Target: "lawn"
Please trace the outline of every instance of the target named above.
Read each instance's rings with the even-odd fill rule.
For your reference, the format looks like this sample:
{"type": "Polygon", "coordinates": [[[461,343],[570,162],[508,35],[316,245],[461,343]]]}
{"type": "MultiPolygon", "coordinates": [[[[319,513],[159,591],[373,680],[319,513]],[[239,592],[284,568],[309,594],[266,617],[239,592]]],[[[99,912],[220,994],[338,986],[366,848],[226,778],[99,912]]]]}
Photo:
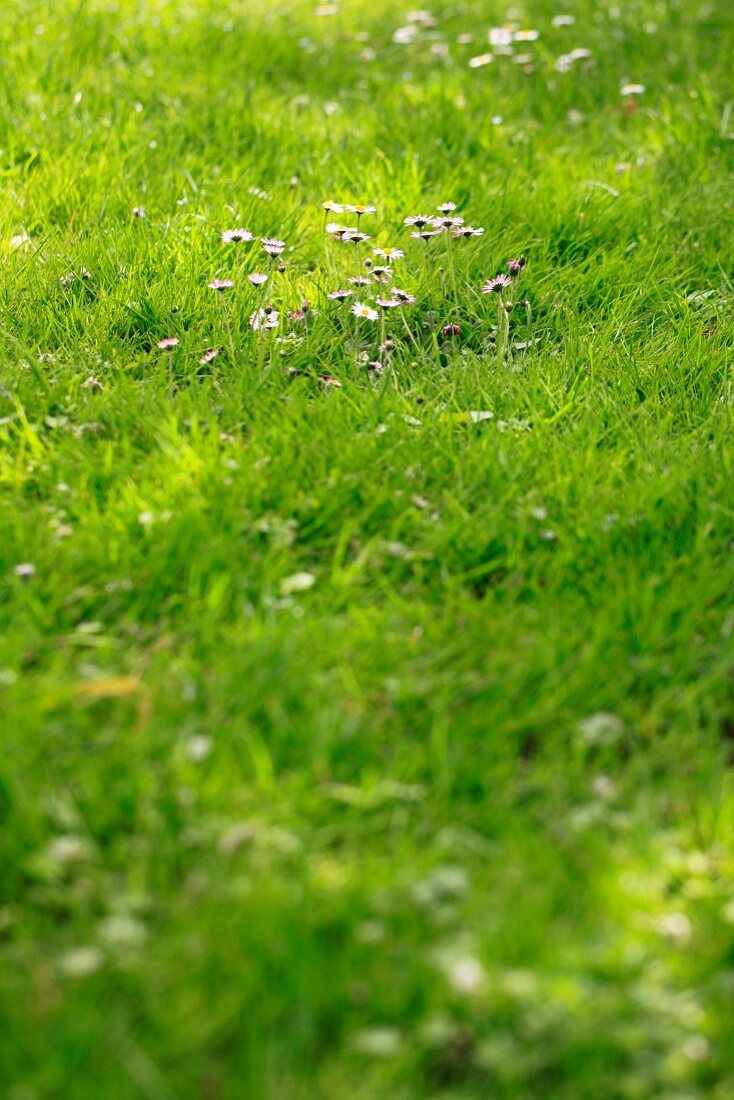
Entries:
{"type": "Polygon", "coordinates": [[[404,0],[5,0],[0,32],[0,1096],[14,1100],[729,1100],[734,1094],[734,382],[734,11],[725,0],[530,0],[506,9],[498,0],[431,0],[431,19],[404,0]]]}

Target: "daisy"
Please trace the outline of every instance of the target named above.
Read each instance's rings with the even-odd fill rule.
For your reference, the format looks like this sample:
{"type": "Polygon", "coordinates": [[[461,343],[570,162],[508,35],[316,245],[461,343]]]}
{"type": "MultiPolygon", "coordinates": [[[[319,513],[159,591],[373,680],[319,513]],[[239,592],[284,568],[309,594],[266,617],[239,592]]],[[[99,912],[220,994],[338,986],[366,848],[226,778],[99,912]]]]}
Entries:
{"type": "Polygon", "coordinates": [[[415,215],[404,218],[404,225],[409,226],[415,226],[420,230],[430,223],[432,215],[415,215]]]}
{"type": "Polygon", "coordinates": [[[509,261],[507,264],[508,270],[511,277],[517,277],[524,268],[526,267],[527,263],[525,256],[522,256],[518,259],[509,261]]]}
{"type": "Polygon", "coordinates": [[[456,209],[456,204],[452,202],[447,202],[437,206],[436,208],[440,213],[444,214],[448,214],[452,212],[456,209]]]}
{"type": "Polygon", "coordinates": [[[510,277],[504,274],[499,274],[482,286],[482,292],[486,294],[493,293],[501,294],[504,289],[511,286],[512,282],[510,277]]]}
{"type": "Polygon", "coordinates": [[[340,238],[342,237],[344,233],[348,232],[348,228],[340,223],[331,222],[326,225],[325,230],[329,235],[340,238]]]}
{"type": "Polygon", "coordinates": [[[372,285],[372,280],[365,276],[355,276],[348,278],[348,282],[356,286],[368,286],[372,285]]]}
{"type": "Polygon", "coordinates": [[[411,233],[411,238],[427,240],[432,237],[441,235],[442,231],[433,229],[429,230],[425,228],[411,233]]]}
{"type": "Polygon", "coordinates": [[[261,242],[264,250],[271,256],[278,256],[282,254],[286,246],[284,241],[276,239],[266,238],[261,238],[261,242]]]}
{"type": "Polygon", "coordinates": [[[481,227],[475,228],[467,225],[455,228],[452,235],[456,238],[465,238],[482,236],[485,230],[481,227]]]}
{"type": "Polygon", "coordinates": [[[349,229],[344,232],[341,239],[349,243],[361,243],[369,240],[370,238],[367,234],[355,229],[349,229]]]}
{"type": "Polygon", "coordinates": [[[335,387],[342,388],[342,383],[337,379],[333,376],[328,374],[319,375],[319,379],[326,385],[335,387]]]}
{"type": "Polygon", "coordinates": [[[169,350],[179,345],[179,339],[175,337],[168,337],[160,340],[157,344],[158,349],[165,350],[169,350]]]}
{"type": "Polygon", "coordinates": [[[258,286],[264,284],[267,280],[269,276],[267,274],[255,272],[251,272],[247,277],[253,286],[258,286]]]}
{"type": "Polygon", "coordinates": [[[372,251],[374,255],[386,260],[390,263],[395,260],[402,259],[405,253],[400,249],[387,247],[389,248],[377,248],[372,251]]]}
{"type": "Polygon", "coordinates": [[[147,216],[147,212],[145,206],[135,206],[132,210],[132,216],[138,218],[143,219],[147,216]]]}
{"type": "Polygon", "coordinates": [[[442,328],[441,333],[444,337],[453,337],[462,335],[462,330],[460,326],[454,323],[449,323],[442,328]]]}
{"type": "Polygon", "coordinates": [[[645,91],[645,85],[637,83],[627,83],[621,87],[620,94],[623,96],[633,96],[642,95],[645,91]]]}
{"type": "Polygon", "coordinates": [[[471,58],[468,63],[470,67],[474,69],[483,67],[493,62],[494,61],[494,57],[492,53],[484,53],[471,58]]]}
{"type": "Polygon", "coordinates": [[[345,210],[355,214],[359,217],[365,214],[371,214],[376,212],[376,207],[373,205],[345,204],[345,210]]]}
{"type": "Polygon", "coordinates": [[[205,365],[215,359],[219,353],[219,349],[217,348],[211,347],[204,350],[199,358],[199,362],[201,365],[205,365]]]}
{"type": "Polygon", "coordinates": [[[527,29],[525,30],[519,30],[513,33],[513,38],[515,42],[530,42],[535,41],[539,38],[540,32],[534,29],[527,29]]]}
{"type": "Polygon", "coordinates": [[[228,279],[216,279],[211,281],[207,286],[211,289],[221,293],[233,287],[234,285],[233,281],[228,279]]]}
{"type": "Polygon", "coordinates": [[[398,301],[401,305],[410,305],[415,304],[416,298],[412,295],[404,290],[394,287],[391,290],[392,297],[398,301]]]}
{"type": "Polygon", "coordinates": [[[552,18],[552,25],[555,27],[570,26],[575,23],[575,18],[571,15],[559,14],[552,18]]]}
{"type": "Polygon", "coordinates": [[[351,312],[357,317],[361,319],[366,319],[370,321],[376,321],[378,318],[378,312],[362,302],[355,302],[352,307],[351,312]]]}
{"type": "Polygon", "coordinates": [[[375,281],[383,283],[389,282],[392,274],[390,267],[380,266],[375,266],[372,271],[372,275],[375,281]]]}
{"type": "Polygon", "coordinates": [[[279,321],[279,312],[268,306],[252,313],[249,320],[249,323],[253,330],[268,329],[274,329],[278,327],[279,321]]]}
{"type": "Polygon", "coordinates": [[[494,27],[489,30],[488,35],[489,43],[493,46],[507,46],[511,45],[513,38],[513,32],[512,28],[506,27],[494,27]]]}
{"type": "Polygon", "coordinates": [[[402,302],[396,298],[384,299],[378,298],[375,303],[384,310],[395,308],[401,306],[402,302]]]}
{"type": "Polygon", "coordinates": [[[443,217],[437,218],[433,218],[431,222],[432,226],[440,230],[447,230],[457,228],[464,225],[464,218],[457,216],[452,218],[449,214],[445,214],[443,217]]]}
{"type": "Polygon", "coordinates": [[[322,204],[323,209],[336,214],[340,214],[344,212],[344,205],[330,200],[325,200],[322,204]]]}
{"type": "Polygon", "coordinates": [[[225,230],[221,235],[221,239],[223,243],[235,243],[253,241],[253,236],[248,230],[241,228],[235,228],[237,229],[225,230]]]}
{"type": "Polygon", "coordinates": [[[355,293],[351,290],[338,290],[327,294],[327,299],[335,301],[344,301],[355,293]]]}

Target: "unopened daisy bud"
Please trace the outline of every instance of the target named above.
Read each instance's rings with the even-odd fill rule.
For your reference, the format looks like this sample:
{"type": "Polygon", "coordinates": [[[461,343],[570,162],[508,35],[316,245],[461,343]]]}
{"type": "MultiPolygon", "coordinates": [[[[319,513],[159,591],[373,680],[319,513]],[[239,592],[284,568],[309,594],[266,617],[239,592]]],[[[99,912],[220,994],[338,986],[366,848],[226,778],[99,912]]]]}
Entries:
{"type": "Polygon", "coordinates": [[[510,277],[514,278],[518,276],[524,267],[519,259],[517,260],[512,260],[507,263],[507,266],[510,277]]]}
{"type": "Polygon", "coordinates": [[[367,257],[364,261],[364,265],[368,270],[372,268],[373,264],[373,262],[371,258],[367,257]]]}
{"type": "Polygon", "coordinates": [[[462,330],[460,326],[454,323],[449,323],[442,328],[441,333],[444,337],[456,337],[462,335],[462,330]]]}
{"type": "Polygon", "coordinates": [[[505,312],[509,315],[513,311],[514,307],[514,302],[508,301],[503,303],[504,308],[505,312]]]}
{"type": "Polygon", "coordinates": [[[279,262],[277,270],[281,273],[282,273],[286,271],[286,264],[282,261],[279,262]]]}
{"type": "Polygon", "coordinates": [[[263,312],[268,316],[272,313],[274,308],[272,304],[266,304],[263,308],[263,312]]]}
{"type": "Polygon", "coordinates": [[[310,303],[308,300],[304,300],[301,304],[300,309],[304,314],[309,312],[310,308],[310,303]]]}

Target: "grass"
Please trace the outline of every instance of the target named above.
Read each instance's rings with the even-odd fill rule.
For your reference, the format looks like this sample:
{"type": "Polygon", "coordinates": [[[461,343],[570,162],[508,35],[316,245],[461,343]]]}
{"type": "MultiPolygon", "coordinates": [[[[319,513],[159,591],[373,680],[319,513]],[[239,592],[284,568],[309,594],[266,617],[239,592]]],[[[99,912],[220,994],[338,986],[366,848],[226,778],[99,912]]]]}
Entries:
{"type": "MultiPolygon", "coordinates": [[[[508,14],[499,3],[431,3],[438,23],[404,46],[391,39],[411,5],[344,0],[336,16],[316,17],[306,0],[80,0],[10,0],[0,25],[0,348],[0,855],[0,1092],[11,1100],[220,1098],[446,1100],[724,1100],[734,1093],[730,1016],[734,961],[734,644],[733,137],[730,73],[734,20],[725,3],[568,0],[575,25],[555,28],[550,0],[526,0],[517,22],[539,30],[530,71],[501,55],[483,69],[467,65],[508,14]],[[324,236],[322,199],[377,204],[361,224],[377,244],[404,247],[398,280],[419,302],[387,320],[396,345],[381,375],[358,363],[350,310],[323,297],[356,269],[355,251],[324,236]],[[252,333],[246,320],[263,297],[246,283],[257,252],[220,243],[220,231],[236,226],[287,240],[286,268],[268,292],[283,313],[311,300],[307,330],[282,318],[281,335],[252,333]],[[443,240],[412,241],[402,219],[451,198],[485,236],[455,245],[456,302],[443,240]],[[478,288],[521,251],[529,256],[507,360],[495,352],[496,301],[478,288]],[[562,73],[554,59],[580,46],[593,52],[562,73]],[[644,82],[643,96],[619,97],[625,81],[644,82]],[[454,342],[435,334],[450,321],[464,329],[454,342]],[[236,282],[225,296],[207,289],[214,277],[236,282]]],[[[363,325],[362,350],[376,356],[374,328],[363,325]]]]}

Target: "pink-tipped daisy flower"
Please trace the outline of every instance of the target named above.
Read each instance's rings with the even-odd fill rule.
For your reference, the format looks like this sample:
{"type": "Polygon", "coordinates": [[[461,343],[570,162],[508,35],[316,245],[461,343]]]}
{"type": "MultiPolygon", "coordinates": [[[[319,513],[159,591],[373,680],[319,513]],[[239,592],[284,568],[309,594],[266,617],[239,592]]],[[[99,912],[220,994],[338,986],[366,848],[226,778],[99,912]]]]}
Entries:
{"type": "Polygon", "coordinates": [[[222,232],[221,237],[222,242],[227,243],[239,243],[253,241],[253,235],[247,229],[241,228],[226,230],[222,232]]]}
{"type": "Polygon", "coordinates": [[[510,277],[502,273],[489,280],[482,287],[482,292],[486,294],[494,293],[501,294],[503,290],[512,285],[512,281],[510,277]]]}

